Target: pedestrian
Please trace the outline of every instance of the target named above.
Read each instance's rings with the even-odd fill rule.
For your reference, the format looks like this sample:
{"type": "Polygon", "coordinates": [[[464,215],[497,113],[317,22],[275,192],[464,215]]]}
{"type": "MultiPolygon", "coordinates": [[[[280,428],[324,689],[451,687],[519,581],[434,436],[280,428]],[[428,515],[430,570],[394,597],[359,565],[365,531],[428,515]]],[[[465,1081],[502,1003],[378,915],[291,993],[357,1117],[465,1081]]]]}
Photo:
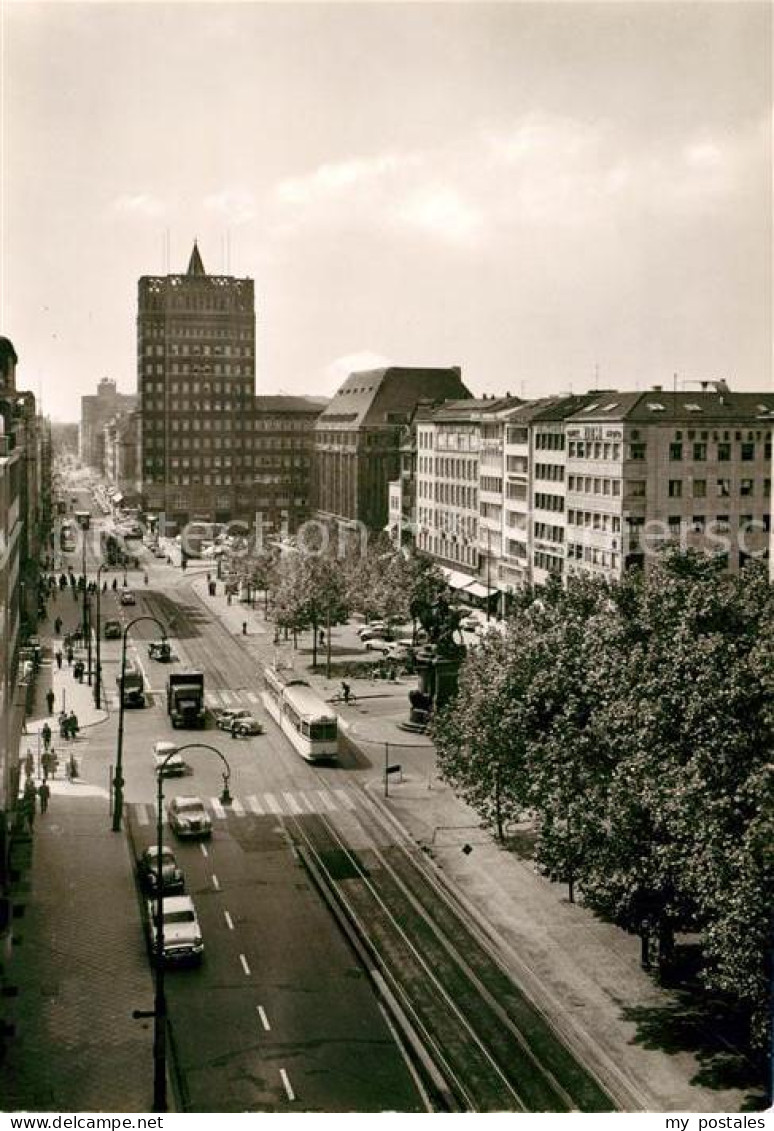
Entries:
{"type": "Polygon", "coordinates": [[[38,789],[38,794],[40,801],[40,805],[41,815],[46,813],[51,792],[50,788],[45,778],[38,789]]]}
{"type": "Polygon", "coordinates": [[[68,718],[70,733],[72,739],[76,739],[79,731],[79,724],[78,719],[74,711],[71,711],[68,718]]]}
{"type": "Polygon", "coordinates": [[[107,586],[107,581],[105,580],[102,585],[102,592],[103,594],[107,592],[108,584],[107,586]]]}
{"type": "Polygon", "coordinates": [[[349,684],[343,679],[341,684],[342,690],[342,696],[344,700],[345,704],[349,704],[351,693],[351,688],[349,684]]]}
{"type": "Polygon", "coordinates": [[[238,732],[238,722],[236,718],[233,718],[231,722],[230,728],[230,732],[232,739],[236,739],[238,732]]]}
{"type": "Polygon", "coordinates": [[[75,664],[73,669],[75,677],[80,684],[83,680],[84,670],[84,665],[82,661],[78,660],[75,664]]]}
{"type": "Polygon", "coordinates": [[[41,765],[44,779],[46,781],[51,772],[51,755],[50,751],[46,750],[41,757],[41,765]]]}
{"type": "Polygon", "coordinates": [[[116,591],[118,586],[117,582],[117,578],[114,577],[112,583],[112,588],[115,592],[116,591]]]}
{"type": "MultiPolygon", "coordinates": [[[[45,752],[48,752],[51,743],[52,733],[51,728],[47,722],[46,722],[41,730],[41,736],[43,740],[45,752]]],[[[49,713],[53,713],[50,710],[49,713]]]]}
{"type": "Polygon", "coordinates": [[[50,777],[55,778],[57,774],[59,761],[54,748],[52,747],[49,764],[50,768],[50,777]]]}
{"type": "Polygon", "coordinates": [[[320,628],[319,635],[319,643],[322,648],[325,642],[325,630],[320,628]]]}
{"type": "MultiPolygon", "coordinates": [[[[58,670],[61,670],[62,665],[63,655],[60,648],[55,653],[55,659],[57,666],[58,670]]],[[[48,712],[52,714],[52,711],[48,712]]]]}
{"type": "Polygon", "coordinates": [[[54,625],[55,635],[60,635],[62,627],[62,620],[60,616],[55,619],[54,625]]]}
{"type": "Polygon", "coordinates": [[[29,834],[33,832],[35,816],[35,803],[36,793],[33,785],[33,792],[31,796],[27,796],[26,791],[22,803],[22,810],[27,823],[29,834]]]}
{"type": "Polygon", "coordinates": [[[67,578],[64,573],[60,575],[59,582],[59,586],[60,590],[64,590],[67,585],[67,578]]]}
{"type": "MultiPolygon", "coordinates": [[[[47,711],[48,715],[53,715],[54,710],[55,696],[54,690],[50,688],[46,693],[45,699],[46,697],[47,711]]],[[[60,658],[59,665],[61,668],[61,653],[59,653],[60,658]]]]}
{"type": "Polygon", "coordinates": [[[25,759],[25,774],[28,780],[31,779],[34,771],[34,758],[32,752],[28,750],[25,759]]]}
{"type": "Polygon", "coordinates": [[[68,778],[72,781],[76,779],[78,775],[78,767],[74,755],[71,754],[68,762],[67,771],[68,778]]]}
{"type": "Polygon", "coordinates": [[[73,662],[74,654],[72,646],[68,646],[66,656],[69,668],[71,667],[73,662]]]}
{"type": "Polygon", "coordinates": [[[69,737],[69,727],[66,712],[62,711],[59,717],[59,723],[60,737],[66,741],[69,737]]]}
{"type": "Polygon", "coordinates": [[[243,635],[247,635],[247,622],[242,622],[242,633],[243,635]]]}
{"type": "Polygon", "coordinates": [[[227,605],[231,607],[232,600],[232,596],[231,592],[227,592],[227,605]]]}

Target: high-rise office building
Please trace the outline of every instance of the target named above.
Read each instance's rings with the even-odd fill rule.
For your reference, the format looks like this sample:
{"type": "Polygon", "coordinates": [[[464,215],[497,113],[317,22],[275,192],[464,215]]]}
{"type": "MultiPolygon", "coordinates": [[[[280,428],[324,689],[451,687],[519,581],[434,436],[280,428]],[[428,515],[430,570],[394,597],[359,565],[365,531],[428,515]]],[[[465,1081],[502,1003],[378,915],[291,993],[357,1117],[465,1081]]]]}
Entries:
{"type": "Polygon", "coordinates": [[[240,495],[246,492],[239,439],[243,423],[251,410],[255,388],[255,320],[253,279],[207,274],[196,242],[185,274],[141,277],[138,288],[137,355],[140,420],[140,476],[146,509],[165,513],[168,519],[182,524],[197,516],[227,522],[240,508],[240,495]]]}

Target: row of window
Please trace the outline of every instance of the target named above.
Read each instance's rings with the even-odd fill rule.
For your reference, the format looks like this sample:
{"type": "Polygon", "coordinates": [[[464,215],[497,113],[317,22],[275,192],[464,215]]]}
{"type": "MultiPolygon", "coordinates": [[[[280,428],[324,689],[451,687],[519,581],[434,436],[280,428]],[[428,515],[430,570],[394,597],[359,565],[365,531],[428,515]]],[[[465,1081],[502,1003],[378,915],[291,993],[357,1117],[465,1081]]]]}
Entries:
{"type": "MultiPolygon", "coordinates": [[[[621,444],[617,442],[597,441],[576,441],[570,440],[568,446],[568,457],[582,459],[597,459],[618,462],[621,456],[621,444]]],[[[633,458],[644,458],[644,454],[642,457],[630,457],[633,458]]],[[[644,445],[639,446],[644,449],[644,445]]]]}
{"type": "Polygon", "coordinates": [[[569,561],[583,561],[588,564],[612,570],[618,570],[620,557],[616,552],[582,544],[568,543],[567,548],[567,556],[569,561]]]}
{"type": "Polygon", "coordinates": [[[554,542],[560,544],[564,543],[564,529],[563,527],[537,521],[533,523],[534,538],[554,542]]]}
{"type": "Polygon", "coordinates": [[[168,364],[145,361],[142,367],[141,378],[146,385],[148,377],[162,376],[166,373],[181,376],[199,375],[232,376],[252,377],[254,368],[249,364],[238,363],[180,362],[173,362],[168,364]]]}
{"type": "Polygon", "coordinates": [[[502,495],[503,482],[501,476],[480,475],[480,490],[502,495]]]}
{"type": "Polygon", "coordinates": [[[534,496],[534,505],[536,509],[560,512],[564,511],[565,502],[563,497],[541,492],[536,492],[534,496]]]}
{"type": "Polygon", "coordinates": [[[253,349],[251,345],[241,347],[236,345],[228,344],[223,345],[197,344],[190,345],[173,341],[165,345],[154,345],[147,343],[144,350],[144,357],[164,357],[166,351],[172,356],[211,356],[240,357],[249,358],[253,356],[253,349]]]}
{"type": "Polygon", "coordinates": [[[567,516],[568,525],[577,526],[610,533],[620,533],[621,527],[621,520],[619,516],[603,513],[572,509],[568,509],[567,516]]]}
{"type": "Polygon", "coordinates": [[[565,451],[565,437],[563,433],[557,432],[537,432],[535,435],[535,450],[544,450],[565,451]]]}
{"type": "Polygon", "coordinates": [[[554,464],[550,464],[536,463],[534,471],[535,479],[557,482],[563,482],[565,470],[562,465],[554,464]]]}
{"type": "Polygon", "coordinates": [[[451,479],[466,480],[472,482],[476,481],[478,477],[478,464],[476,460],[470,459],[447,457],[418,456],[418,474],[423,475],[433,475],[451,479]]]}
{"type": "Polygon", "coordinates": [[[140,330],[141,339],[174,337],[203,338],[226,338],[232,341],[241,340],[251,340],[254,336],[251,328],[239,329],[232,324],[215,326],[211,325],[191,324],[184,322],[156,323],[143,320],[140,330]]]}
{"type": "MultiPolygon", "coordinates": [[[[708,461],[708,444],[704,441],[698,441],[689,446],[679,442],[672,442],[669,448],[669,457],[671,461],[681,461],[685,458],[698,462],[708,461]]],[[[771,439],[768,439],[762,447],[750,441],[739,443],[739,459],[743,462],[753,462],[761,453],[766,460],[770,460],[772,455],[771,439]]],[[[730,442],[717,442],[715,455],[718,462],[729,462],[732,458],[732,446],[730,442]]]]}
{"type": "Polygon", "coordinates": [[[620,497],[621,491],[621,479],[614,479],[575,475],[568,475],[568,490],[572,492],[613,497],[620,497]]]}
{"type": "Polygon", "coordinates": [[[535,567],[540,568],[552,573],[561,573],[563,569],[563,558],[551,554],[544,551],[536,550],[533,555],[533,559],[535,567]]]}

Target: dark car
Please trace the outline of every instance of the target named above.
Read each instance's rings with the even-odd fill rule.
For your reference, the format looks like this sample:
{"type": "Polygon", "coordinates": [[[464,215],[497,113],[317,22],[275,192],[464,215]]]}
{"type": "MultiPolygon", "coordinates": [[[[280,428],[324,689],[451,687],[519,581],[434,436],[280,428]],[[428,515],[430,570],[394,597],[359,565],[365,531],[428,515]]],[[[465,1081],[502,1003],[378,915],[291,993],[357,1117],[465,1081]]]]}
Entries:
{"type": "Polygon", "coordinates": [[[166,641],[153,641],[148,646],[149,657],[160,662],[170,662],[172,657],[170,644],[166,641]]]}
{"type": "Polygon", "coordinates": [[[210,837],[212,830],[212,824],[211,819],[200,798],[193,796],[181,796],[173,799],[166,808],[170,827],[178,837],[210,837]]]}
{"type": "Polygon", "coordinates": [[[122,633],[122,629],[121,622],[114,619],[106,620],[104,627],[104,635],[105,639],[117,639],[121,637],[122,633]]]}
{"type": "MultiPolygon", "coordinates": [[[[183,892],[185,886],[184,875],[177,863],[173,850],[166,846],[162,846],[161,855],[162,891],[171,894],[183,892]]],[[[151,845],[143,852],[138,865],[138,872],[143,889],[150,894],[156,893],[157,888],[158,866],[158,845],[151,845]]]]}

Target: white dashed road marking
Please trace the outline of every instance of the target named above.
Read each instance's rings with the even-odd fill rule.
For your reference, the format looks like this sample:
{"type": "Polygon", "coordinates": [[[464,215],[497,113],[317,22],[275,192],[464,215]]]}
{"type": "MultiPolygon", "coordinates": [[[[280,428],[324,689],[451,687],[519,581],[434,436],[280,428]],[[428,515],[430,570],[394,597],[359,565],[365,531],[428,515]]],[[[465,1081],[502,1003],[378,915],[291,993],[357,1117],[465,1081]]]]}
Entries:
{"type": "Polygon", "coordinates": [[[207,848],[205,844],[200,842],[200,849],[202,853],[205,858],[208,857],[208,852],[207,848]]]}
{"type": "Polygon", "coordinates": [[[291,793],[284,792],[282,794],[291,813],[296,814],[301,814],[303,811],[301,807],[295,798],[291,793]]]}
{"type": "Polygon", "coordinates": [[[326,791],[320,790],[315,792],[322,802],[324,807],[331,811],[335,811],[336,807],[334,801],[326,791]]]}
{"type": "Polygon", "coordinates": [[[217,798],[211,798],[210,801],[215,816],[220,819],[225,819],[226,814],[223,807],[217,798]]]}
{"type": "Polygon", "coordinates": [[[265,1031],[270,1031],[271,1027],[268,1020],[266,1013],[263,1006],[259,1005],[257,1009],[262,1025],[265,1031]]]}
{"type": "Polygon", "coordinates": [[[219,881],[217,875],[213,873],[212,878],[213,887],[216,891],[220,891],[220,886],[219,881]]]}
{"type": "Polygon", "coordinates": [[[224,909],[224,916],[228,929],[234,931],[234,924],[232,919],[228,911],[224,909]]]}
{"type": "Polygon", "coordinates": [[[244,954],[240,954],[239,958],[244,972],[246,976],[250,976],[251,973],[249,965],[246,958],[244,954]]]}
{"type": "Polygon", "coordinates": [[[280,1075],[289,1101],[294,1101],[295,1097],[288,1075],[285,1069],[280,1069],[280,1075]]]}
{"type": "Polygon", "coordinates": [[[356,807],[352,800],[344,790],[338,789],[333,791],[340,800],[343,805],[349,810],[354,811],[356,807]]]}
{"type": "Polygon", "coordinates": [[[276,798],[271,793],[264,793],[264,798],[269,811],[277,815],[282,814],[282,809],[276,798]]]}
{"type": "Polygon", "coordinates": [[[231,808],[232,812],[238,816],[241,817],[245,816],[245,811],[243,806],[237,798],[232,798],[231,808]]]}
{"type": "Polygon", "coordinates": [[[248,805],[252,812],[258,815],[262,815],[264,811],[255,795],[249,795],[246,799],[248,805]]]}

